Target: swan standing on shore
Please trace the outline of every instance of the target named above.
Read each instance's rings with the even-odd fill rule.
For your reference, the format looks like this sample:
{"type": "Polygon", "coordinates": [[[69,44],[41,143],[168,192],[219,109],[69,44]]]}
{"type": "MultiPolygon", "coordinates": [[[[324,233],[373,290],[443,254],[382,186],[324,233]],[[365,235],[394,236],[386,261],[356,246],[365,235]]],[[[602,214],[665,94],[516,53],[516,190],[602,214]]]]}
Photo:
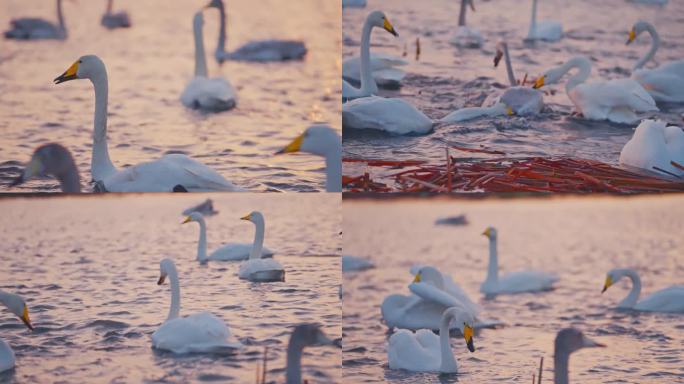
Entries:
{"type": "Polygon", "coordinates": [[[266,259],[262,258],[262,251],[265,232],[265,223],[263,215],[259,211],[254,211],[240,219],[252,222],[255,226],[255,237],[249,258],[241,263],[238,274],[239,278],[255,282],[272,282],[285,280],[285,272],[281,264],[277,261],[273,259],[266,259]]]}
{"type": "Polygon", "coordinates": [[[12,182],[11,186],[16,186],[25,182],[34,177],[42,177],[50,175],[56,178],[60,184],[61,191],[65,193],[80,193],[81,189],[79,174],[71,153],[66,148],[59,144],[55,143],[48,143],[40,146],[36,148],[29,162],[19,176],[12,182]]]}
{"type": "Polygon", "coordinates": [[[301,360],[304,348],[311,346],[337,346],[335,342],[327,337],[317,324],[301,324],[296,326],[291,335],[288,343],[287,352],[286,375],[286,384],[302,384],[301,360]]]}
{"type": "Polygon", "coordinates": [[[532,0],[532,10],[529,30],[527,37],[523,40],[528,41],[542,40],[552,42],[559,41],[562,37],[562,24],[557,21],[551,21],[545,20],[541,21],[537,21],[537,0],[532,0]]]}
{"type": "Polygon", "coordinates": [[[679,176],[684,175],[684,130],[677,126],[667,126],[666,122],[658,120],[643,120],[636,129],[633,136],[625,145],[621,151],[619,159],[620,164],[643,169],[653,172],[660,172],[672,176],[679,176]]]}
{"type": "Polygon", "coordinates": [[[633,72],[631,77],[642,85],[647,92],[653,97],[656,102],[684,102],[684,60],[671,61],[651,69],[644,68],[644,65],[653,58],[660,45],[660,38],[653,25],[645,21],[640,21],[635,23],[629,33],[629,37],[626,44],[632,43],[644,30],[650,34],[652,41],[650,50],[634,65],[633,72]]]}
{"type": "Polygon", "coordinates": [[[458,25],[455,35],[450,39],[450,43],[461,48],[478,48],[482,47],[484,40],[480,31],[474,28],[466,26],[466,9],[469,4],[473,12],[475,11],[474,0],[461,0],[458,25]]]}
{"type": "Polygon", "coordinates": [[[101,20],[101,25],[105,27],[110,29],[121,28],[129,28],[131,25],[130,17],[126,11],[113,12],[113,0],[107,0],[107,6],[106,11],[101,20]]]}
{"type": "Polygon", "coordinates": [[[305,152],[320,156],[325,158],[326,168],[326,192],[341,192],[341,180],[342,176],[341,163],[342,144],[340,135],[333,129],[326,125],[312,125],[303,133],[297,137],[288,145],[275,154],[280,154],[300,152],[305,152]]]}
{"type": "Polygon", "coordinates": [[[629,293],[617,306],[617,308],[624,309],[631,309],[639,311],[680,313],[684,313],[684,285],[673,285],[669,287],[653,293],[638,302],[641,290],[641,281],[637,272],[632,269],[613,269],[607,274],[602,293],[617,282],[624,277],[628,277],[632,282],[632,288],[629,293]]]}
{"type": "Polygon", "coordinates": [[[162,285],[168,276],[171,287],[171,303],[167,320],[152,334],[152,343],[154,348],[170,351],[177,354],[194,353],[211,353],[239,349],[242,345],[231,333],[224,321],[208,312],[203,312],[180,318],[180,290],[178,274],[174,262],[167,257],[160,262],[160,277],[157,285],[162,285]]]}
{"type": "Polygon", "coordinates": [[[516,272],[512,272],[499,277],[498,268],[498,263],[497,240],[498,234],[496,229],[492,227],[488,227],[483,233],[489,240],[489,256],[488,271],[486,279],[481,285],[480,291],[486,295],[509,294],[544,291],[552,289],[554,284],[559,280],[558,276],[554,274],[538,271],[528,270],[516,272]]]}
{"type": "Polygon", "coordinates": [[[233,52],[225,52],[226,38],[226,17],[225,6],[222,0],[212,0],[205,8],[215,8],[219,11],[220,19],[220,27],[217,47],[215,53],[215,57],[219,64],[226,60],[251,61],[254,62],[265,62],[295,60],[300,60],[307,54],[307,49],[304,43],[300,41],[288,40],[266,40],[250,42],[244,45],[233,52]]]}
{"type": "Polygon", "coordinates": [[[578,68],[578,73],[570,77],[565,86],[566,93],[577,109],[586,119],[595,120],[607,120],[617,123],[634,123],[639,119],[636,113],[658,111],[654,100],[639,83],[631,79],[617,79],[585,83],[591,73],[591,61],[584,56],[575,56],[562,65],[549,70],[535,81],[534,88],[538,89],[546,85],[558,83],[564,75],[574,68],[578,68]]]}
{"type": "Polygon", "coordinates": [[[416,372],[430,372],[453,373],[458,372],[458,367],[450,343],[450,333],[452,321],[462,333],[469,351],[474,353],[473,330],[474,317],[468,312],[459,307],[452,307],[445,310],[441,319],[438,336],[428,329],[421,329],[416,332],[404,329],[397,330],[389,339],[388,348],[388,360],[390,369],[403,369],[416,372]]]}
{"type": "Polygon", "coordinates": [[[209,78],[205,54],[203,38],[203,16],[201,12],[197,12],[193,19],[193,26],[195,50],[195,74],[191,81],[189,82],[181,95],[181,100],[184,105],[189,108],[202,110],[206,111],[217,112],[229,110],[235,107],[237,102],[237,95],[232,85],[225,79],[221,77],[209,78]]]}
{"type": "MultiPolygon", "coordinates": [[[[209,261],[234,261],[245,260],[249,258],[250,252],[254,243],[230,243],[223,245],[215,250],[207,257],[206,223],[204,217],[200,212],[191,212],[182,223],[197,222],[200,228],[197,256],[196,260],[203,264],[209,261]]],[[[273,257],[273,252],[267,248],[263,247],[261,257],[266,258],[273,257]]]]}
{"type": "Polygon", "coordinates": [[[554,344],[554,384],[569,384],[569,378],[568,367],[570,354],[580,349],[585,348],[604,347],[606,346],[587,337],[580,331],[574,328],[565,328],[558,332],[554,344]]]}
{"type": "MultiPolygon", "coordinates": [[[[14,314],[21,319],[24,324],[31,330],[34,329],[29,317],[28,307],[22,298],[18,295],[1,290],[0,291],[0,303],[1,303],[14,314]]],[[[12,349],[4,340],[0,339],[0,373],[14,368],[16,363],[16,358],[12,349]]]]}
{"type": "Polygon", "coordinates": [[[9,39],[34,40],[43,39],[66,39],[67,33],[62,8],[62,0],[56,0],[58,25],[53,23],[39,18],[26,18],[14,19],[10,21],[10,29],[4,32],[5,37],[9,39]]]}
{"type": "Polygon", "coordinates": [[[236,191],[241,190],[224,178],[214,170],[182,154],[172,154],[164,155],[160,159],[131,166],[121,170],[116,169],[109,157],[107,142],[107,125],[108,81],[106,67],[100,58],[94,55],[87,55],[82,57],[71,65],[65,72],[54,80],[56,84],[78,79],[89,79],[94,86],[95,98],[94,128],[91,167],[92,178],[97,184],[96,189],[100,191],[119,192],[161,192],[184,191],[236,191]]]}

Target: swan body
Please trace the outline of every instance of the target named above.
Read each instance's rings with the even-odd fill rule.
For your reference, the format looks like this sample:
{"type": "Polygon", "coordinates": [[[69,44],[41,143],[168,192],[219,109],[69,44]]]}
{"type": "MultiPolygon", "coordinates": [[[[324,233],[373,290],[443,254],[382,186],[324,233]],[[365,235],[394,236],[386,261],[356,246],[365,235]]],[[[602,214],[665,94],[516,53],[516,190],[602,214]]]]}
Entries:
{"type": "Polygon", "coordinates": [[[359,257],[347,255],[342,255],[342,272],[349,272],[360,271],[374,268],[376,266],[372,262],[366,259],[359,257]]]}
{"type": "Polygon", "coordinates": [[[491,117],[507,115],[512,115],[513,111],[505,104],[499,101],[490,106],[476,107],[467,107],[459,109],[450,113],[439,120],[442,123],[453,123],[465,121],[483,117],[491,117]]]}
{"type": "Polygon", "coordinates": [[[632,282],[632,288],[628,295],[617,305],[618,308],[625,309],[631,309],[639,311],[656,312],[684,313],[684,285],[674,285],[664,289],[655,292],[638,302],[641,290],[641,281],[637,272],[632,269],[613,269],[607,274],[602,293],[617,282],[624,277],[628,277],[632,282]]]}
{"type": "Polygon", "coordinates": [[[558,332],[554,344],[554,384],[569,384],[569,377],[568,370],[570,354],[580,349],[585,348],[605,347],[606,346],[587,337],[580,331],[574,328],[565,328],[558,332]]]}
{"type": "Polygon", "coordinates": [[[226,60],[246,61],[257,62],[272,62],[277,61],[300,60],[306,55],[307,49],[304,43],[300,41],[290,40],[265,40],[249,42],[231,53],[225,50],[226,40],[226,23],[225,6],[222,0],[212,0],[205,8],[215,8],[219,11],[220,19],[220,27],[217,47],[215,53],[216,60],[221,63],[226,60]]]}
{"type": "Polygon", "coordinates": [[[154,348],[169,351],[178,354],[194,353],[217,352],[242,348],[242,344],[233,337],[224,321],[208,312],[202,312],[184,317],[179,317],[180,307],[180,289],[178,275],[175,265],[172,260],[167,258],[160,262],[160,277],[158,282],[160,286],[168,276],[171,287],[171,305],[167,319],[152,335],[152,344],[154,348]]]}
{"type": "Polygon", "coordinates": [[[395,98],[386,98],[375,96],[371,96],[353,100],[342,105],[342,120],[343,128],[350,129],[373,129],[401,135],[406,134],[424,134],[430,132],[433,127],[433,123],[431,119],[404,100],[395,98]]]}
{"type": "Polygon", "coordinates": [[[262,258],[262,253],[265,230],[265,223],[263,215],[259,212],[254,211],[240,219],[250,221],[255,224],[255,237],[249,258],[241,263],[238,274],[239,278],[255,282],[264,282],[285,281],[285,272],[281,264],[277,261],[273,259],[266,259],[262,258]]]}
{"type": "Polygon", "coordinates": [[[45,20],[36,18],[26,18],[14,19],[10,21],[11,28],[4,33],[5,37],[9,39],[34,40],[41,39],[65,39],[67,35],[62,9],[62,0],[56,0],[58,25],[45,20]]]}
{"type": "Polygon", "coordinates": [[[524,39],[529,41],[540,40],[552,42],[559,41],[562,37],[563,34],[562,29],[562,23],[555,21],[537,21],[536,14],[537,16],[537,0],[532,0],[532,11],[530,25],[527,37],[524,39]]]}
{"type": "Polygon", "coordinates": [[[304,152],[324,157],[326,166],[325,170],[326,174],[326,192],[341,192],[341,181],[342,177],[341,162],[342,145],[340,135],[333,129],[327,125],[315,124],[306,129],[304,133],[300,135],[284,148],[277,152],[277,154],[304,152]]]}
{"type": "Polygon", "coordinates": [[[445,310],[441,319],[439,336],[435,335],[430,329],[421,329],[415,332],[404,329],[399,330],[392,334],[388,343],[388,360],[390,369],[403,369],[416,372],[429,372],[456,373],[458,368],[449,340],[449,331],[453,321],[464,337],[469,351],[474,352],[473,335],[472,325],[474,321],[472,315],[458,307],[452,307],[445,310]]]}
{"type": "Polygon", "coordinates": [[[631,79],[618,79],[583,83],[588,78],[591,71],[591,62],[585,56],[578,56],[569,60],[564,64],[549,70],[535,81],[534,88],[539,88],[547,84],[557,83],[565,74],[573,68],[578,68],[579,72],[570,78],[566,85],[566,92],[578,111],[586,118],[592,120],[607,120],[617,123],[627,124],[636,122],[640,118],[635,114],[642,112],[658,111],[654,100],[639,83],[631,79]]]}
{"type": "Polygon", "coordinates": [[[367,0],[342,0],[342,7],[345,8],[364,8],[367,4],[367,0]]]}
{"type": "Polygon", "coordinates": [[[621,152],[619,160],[620,164],[639,168],[651,171],[657,171],[664,172],[670,175],[684,175],[684,170],[672,164],[674,162],[680,165],[684,165],[684,130],[676,126],[667,126],[664,121],[656,120],[643,120],[636,129],[631,139],[626,143],[621,152]]]}
{"type": "Polygon", "coordinates": [[[129,28],[131,24],[130,18],[127,12],[123,11],[115,12],[112,11],[113,5],[113,0],[107,0],[107,8],[105,13],[102,17],[101,21],[101,25],[109,29],[122,28],[129,28]]]}
{"type": "Polygon", "coordinates": [[[236,92],[230,83],[221,77],[209,78],[205,56],[203,39],[202,35],[203,21],[203,17],[201,12],[197,12],[193,19],[193,26],[195,45],[195,75],[188,84],[181,95],[181,100],[184,105],[189,108],[215,112],[230,110],[236,106],[237,100],[236,92]]]}
{"type": "MultiPolygon", "coordinates": [[[[370,53],[370,70],[377,86],[384,88],[395,89],[401,87],[401,82],[406,75],[406,72],[396,67],[408,65],[407,61],[399,57],[380,52],[370,53]]],[[[344,79],[350,82],[357,83],[361,83],[361,59],[358,55],[347,59],[343,61],[342,70],[342,75],[344,79]]]]}
{"type": "Polygon", "coordinates": [[[301,361],[304,348],[310,346],[322,346],[326,345],[333,346],[339,346],[332,340],[328,338],[318,325],[314,324],[301,324],[296,326],[291,335],[288,343],[287,352],[286,377],[286,384],[302,384],[301,361]]]}
{"type": "Polygon", "coordinates": [[[465,48],[481,48],[484,42],[484,39],[480,31],[474,28],[466,26],[466,9],[468,4],[470,5],[472,10],[475,11],[473,0],[461,0],[458,26],[456,31],[452,38],[448,41],[452,44],[458,47],[465,48]]]}
{"type": "Polygon", "coordinates": [[[13,350],[4,340],[0,339],[0,373],[14,368],[16,364],[16,358],[13,350]]]}
{"type": "Polygon", "coordinates": [[[67,193],[80,193],[81,189],[79,173],[72,156],[68,149],[57,143],[47,143],[35,149],[30,161],[20,175],[13,181],[12,186],[19,185],[36,176],[52,175],[59,181],[62,192],[67,193]]]}
{"type": "Polygon", "coordinates": [[[529,270],[509,273],[499,277],[498,270],[498,263],[497,240],[498,234],[496,229],[492,227],[488,227],[483,233],[489,240],[489,261],[487,278],[481,285],[480,292],[488,295],[507,294],[512,294],[550,290],[559,279],[557,275],[545,272],[529,270]]]}
{"type": "Polygon", "coordinates": [[[342,82],[342,96],[343,100],[348,100],[370,96],[378,92],[378,88],[372,73],[373,70],[370,52],[370,36],[373,28],[376,27],[382,28],[395,36],[399,36],[383,12],[379,11],[374,11],[368,15],[363,25],[360,52],[360,61],[358,73],[360,73],[360,88],[356,88],[343,79],[342,82]]]}
{"type": "Polygon", "coordinates": [[[237,191],[241,190],[212,169],[201,163],[181,154],[167,154],[156,160],[143,163],[119,170],[115,168],[109,157],[107,142],[107,117],[108,87],[107,72],[104,64],[96,55],[83,56],[61,75],[54,80],[56,84],[77,79],[89,79],[93,84],[95,91],[95,108],[94,129],[91,166],[92,179],[97,183],[98,189],[111,192],[161,192],[184,191],[237,191]]]}
{"type": "MultiPolygon", "coordinates": [[[[14,314],[21,319],[24,324],[31,330],[33,330],[33,326],[31,323],[27,306],[23,299],[18,295],[1,290],[0,291],[0,302],[5,306],[14,314]]],[[[4,340],[0,339],[0,373],[14,368],[16,363],[16,358],[12,349],[4,340]]]]}
{"type": "Polygon", "coordinates": [[[653,97],[656,102],[675,102],[680,103],[684,102],[684,60],[671,61],[663,64],[658,67],[649,69],[643,67],[644,65],[653,58],[660,44],[660,38],[653,25],[644,21],[640,21],[635,23],[630,32],[627,44],[629,44],[637,38],[639,34],[645,31],[649,33],[652,39],[652,44],[650,50],[635,65],[633,69],[632,78],[641,84],[648,93],[653,97]]]}

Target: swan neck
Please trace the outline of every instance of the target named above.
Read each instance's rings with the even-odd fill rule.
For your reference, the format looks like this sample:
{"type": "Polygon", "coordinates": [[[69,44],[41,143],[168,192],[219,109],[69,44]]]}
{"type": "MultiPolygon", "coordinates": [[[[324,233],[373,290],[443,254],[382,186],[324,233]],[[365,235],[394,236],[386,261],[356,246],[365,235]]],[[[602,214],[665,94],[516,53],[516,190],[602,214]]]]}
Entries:
{"type": "Polygon", "coordinates": [[[459,15],[458,27],[459,26],[465,26],[466,24],[466,11],[467,5],[470,0],[461,0],[459,15]]]}
{"type": "Polygon", "coordinates": [[[532,0],[532,4],[531,17],[530,25],[528,33],[528,37],[533,37],[536,35],[537,9],[537,0],[532,0]]]}
{"type": "Polygon", "coordinates": [[[498,281],[498,261],[497,242],[497,238],[489,238],[489,258],[487,278],[486,279],[485,284],[490,283],[494,283],[498,281]]]}
{"type": "Polygon", "coordinates": [[[218,41],[216,51],[217,55],[218,54],[225,52],[226,36],[227,32],[226,27],[226,21],[225,8],[223,2],[220,2],[218,9],[220,16],[220,25],[218,41]]]}
{"type": "MultiPolygon", "coordinates": [[[[10,296],[10,293],[7,292],[3,290],[0,290],[0,303],[1,303],[7,307],[7,300],[10,296]]],[[[8,308],[9,310],[9,307],[8,308]]]]}
{"type": "Polygon", "coordinates": [[[171,320],[179,317],[180,305],[180,289],[178,275],[175,266],[168,271],[167,272],[170,283],[171,293],[171,303],[167,320],[171,320]]]}
{"type": "Polygon", "coordinates": [[[646,25],[646,31],[651,35],[652,41],[649,51],[634,65],[634,70],[642,68],[645,64],[653,58],[659,47],[660,43],[660,39],[658,34],[653,25],[649,24],[646,25]]]}
{"type": "Polygon", "coordinates": [[[361,79],[361,92],[373,94],[377,93],[377,86],[372,75],[370,59],[370,40],[371,32],[373,27],[369,19],[367,19],[363,26],[361,45],[361,61],[360,65],[361,79]]]}
{"type": "Polygon", "coordinates": [[[578,72],[574,75],[570,77],[566,84],[566,92],[568,92],[578,85],[582,83],[587,80],[591,72],[591,62],[584,57],[576,57],[563,64],[562,69],[563,73],[567,73],[573,68],[577,68],[578,72]]]}
{"type": "Polygon", "coordinates": [[[201,23],[193,23],[193,27],[195,47],[195,77],[207,77],[208,73],[206,60],[203,41],[203,36],[202,27],[201,23]]]}
{"type": "Polygon", "coordinates": [[[72,160],[68,169],[64,172],[58,176],[62,192],[67,193],[81,193],[80,184],[80,178],[76,167],[72,160]]]}
{"type": "Polygon", "coordinates": [[[302,380],[301,369],[301,363],[303,348],[304,347],[295,337],[291,337],[287,348],[286,379],[286,384],[301,384],[302,380]]]}
{"type": "Polygon", "coordinates": [[[62,32],[66,37],[66,29],[62,8],[62,0],[58,0],[56,1],[57,9],[57,14],[58,22],[59,26],[62,31],[62,32]]]}
{"type": "Polygon", "coordinates": [[[511,86],[517,86],[517,82],[512,67],[511,59],[509,55],[508,45],[507,44],[503,44],[503,51],[506,68],[508,79],[511,86]]]}
{"type": "Polygon", "coordinates": [[[250,255],[249,259],[257,259],[261,258],[263,246],[264,237],[265,233],[265,223],[261,220],[254,223],[256,228],[254,241],[252,249],[250,255]]]}
{"type": "Polygon", "coordinates": [[[564,348],[557,343],[555,347],[554,356],[554,384],[569,384],[569,379],[568,368],[569,354],[564,348]]]}
{"type": "Polygon", "coordinates": [[[333,150],[327,153],[325,158],[326,162],[326,192],[341,192],[342,167],[341,162],[341,146],[337,142],[333,150]]]}
{"type": "Polygon", "coordinates": [[[103,65],[102,71],[98,71],[91,79],[95,92],[95,109],[91,166],[91,173],[94,181],[99,181],[116,172],[116,170],[109,156],[107,142],[107,119],[108,97],[108,81],[106,69],[103,65]]]}
{"type": "Polygon", "coordinates": [[[440,372],[457,372],[457,365],[450,343],[450,329],[449,325],[454,317],[451,313],[448,313],[442,317],[440,325],[440,349],[441,359],[440,372]]]}
{"type": "Polygon", "coordinates": [[[617,307],[626,308],[633,308],[637,303],[638,299],[640,295],[641,287],[641,282],[639,277],[636,271],[632,270],[625,270],[625,275],[631,279],[632,283],[632,287],[629,293],[620,303],[617,307]]]}
{"type": "Polygon", "coordinates": [[[198,221],[200,228],[197,256],[197,260],[201,262],[206,261],[207,257],[206,229],[206,221],[202,218],[198,221]]]}

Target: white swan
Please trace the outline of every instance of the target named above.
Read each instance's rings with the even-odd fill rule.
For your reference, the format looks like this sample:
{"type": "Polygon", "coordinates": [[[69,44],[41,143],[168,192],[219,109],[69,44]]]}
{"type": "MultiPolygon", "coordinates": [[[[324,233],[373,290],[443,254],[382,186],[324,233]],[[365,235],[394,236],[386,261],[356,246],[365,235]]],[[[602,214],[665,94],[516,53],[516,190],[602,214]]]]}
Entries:
{"type": "Polygon", "coordinates": [[[633,136],[625,145],[620,153],[619,164],[645,169],[652,172],[656,171],[671,175],[679,176],[684,175],[684,130],[676,126],[667,126],[664,121],[656,120],[643,120],[636,129],[633,136]]]}
{"type": "Polygon", "coordinates": [[[338,346],[335,342],[327,337],[318,324],[301,324],[296,326],[291,335],[288,343],[287,352],[286,375],[286,384],[302,384],[301,361],[304,348],[310,346],[338,346]]]}
{"type": "Polygon", "coordinates": [[[645,21],[640,21],[635,23],[629,33],[628,44],[634,41],[641,33],[645,31],[649,33],[652,39],[651,48],[634,66],[631,78],[638,81],[654,99],[657,102],[684,102],[684,60],[669,61],[655,68],[650,69],[644,68],[644,65],[653,58],[660,44],[660,38],[653,25],[645,21]]]}
{"type": "Polygon", "coordinates": [[[427,329],[438,330],[444,310],[450,307],[458,306],[475,317],[479,314],[480,308],[472,302],[465,292],[454,282],[450,276],[443,274],[433,267],[429,266],[420,266],[411,270],[415,275],[413,282],[409,285],[410,295],[393,294],[386,297],[381,304],[381,313],[384,321],[389,328],[420,329],[427,329]]]}
{"type": "Polygon", "coordinates": [[[300,41],[290,40],[266,40],[249,42],[233,52],[225,52],[226,36],[226,22],[225,7],[222,0],[212,0],[205,8],[215,8],[219,11],[220,17],[220,27],[217,47],[215,53],[216,60],[220,63],[226,60],[231,60],[261,62],[265,62],[295,60],[300,60],[307,54],[307,49],[304,43],[300,41]]]}
{"type": "Polygon", "coordinates": [[[466,10],[468,3],[473,11],[475,11],[474,0],[461,0],[458,27],[454,35],[449,42],[456,46],[464,48],[479,48],[484,44],[484,40],[480,31],[475,28],[466,26],[466,10]]]}
{"type": "Polygon", "coordinates": [[[537,21],[537,0],[532,0],[532,10],[530,24],[527,37],[524,39],[527,41],[541,40],[553,42],[559,41],[562,37],[563,33],[561,23],[557,21],[550,21],[546,20],[542,21],[537,21]]]}
{"type": "MultiPolygon", "coordinates": [[[[406,77],[406,72],[396,67],[408,65],[408,62],[400,57],[380,52],[370,53],[370,70],[377,86],[382,88],[393,89],[398,89],[401,85],[401,81],[406,77]]],[[[360,84],[361,80],[361,56],[356,56],[344,60],[342,67],[342,76],[344,80],[356,84],[360,84]]],[[[363,48],[363,40],[361,43],[363,48]]]]}
{"type": "Polygon", "coordinates": [[[395,36],[399,36],[383,12],[379,11],[374,11],[368,15],[363,25],[360,52],[361,59],[360,66],[360,88],[356,88],[343,79],[342,82],[342,96],[343,100],[347,100],[365,97],[375,94],[378,90],[377,85],[373,77],[372,72],[369,43],[371,32],[374,27],[380,27],[384,29],[395,36]]]}
{"type": "Polygon", "coordinates": [[[563,76],[573,68],[577,68],[578,72],[567,81],[565,88],[568,96],[578,110],[586,119],[595,120],[607,120],[618,123],[635,123],[638,119],[636,113],[654,111],[658,111],[654,100],[643,88],[639,83],[631,79],[618,79],[585,83],[591,72],[591,63],[589,59],[583,56],[576,56],[562,65],[549,70],[535,81],[534,88],[538,89],[545,85],[559,82],[563,76]]]}
{"type": "Polygon", "coordinates": [[[422,329],[414,332],[404,329],[397,330],[390,338],[388,345],[388,360],[390,369],[403,369],[416,372],[430,372],[453,373],[458,372],[458,367],[451,348],[449,335],[452,321],[460,329],[469,351],[474,353],[473,330],[473,324],[474,320],[471,314],[459,307],[452,307],[445,310],[442,316],[438,336],[428,329],[422,329]]]}
{"type": "Polygon", "coordinates": [[[370,96],[353,100],[342,105],[342,124],[344,129],[372,129],[400,135],[407,134],[422,134],[429,133],[433,127],[433,121],[409,103],[401,99],[393,98],[387,98],[375,96],[370,96]]]}
{"type": "MultiPolygon", "coordinates": [[[[27,306],[23,299],[18,295],[1,290],[0,291],[0,302],[10,310],[14,314],[19,317],[30,330],[33,330],[33,326],[31,323],[27,306]]],[[[12,349],[4,340],[0,339],[0,373],[15,367],[16,361],[15,355],[12,349]]]]}
{"type": "Polygon", "coordinates": [[[170,280],[171,292],[171,304],[167,320],[151,335],[153,347],[157,349],[170,351],[177,354],[230,351],[241,348],[242,344],[233,336],[225,322],[209,312],[203,312],[180,318],[180,291],[178,275],[174,262],[167,258],[160,261],[160,277],[157,285],[163,284],[167,276],[170,280]]]}
{"type": "Polygon", "coordinates": [[[281,264],[277,261],[273,259],[266,259],[262,258],[262,252],[265,229],[265,223],[263,215],[259,211],[254,211],[240,219],[250,221],[255,224],[255,237],[249,258],[241,263],[238,275],[240,279],[244,279],[256,282],[262,282],[285,281],[285,272],[281,264]]]}
{"type": "Polygon", "coordinates": [[[228,181],[215,171],[207,166],[181,154],[173,154],[165,155],[157,160],[139,164],[121,170],[117,170],[110,159],[107,145],[107,120],[108,86],[107,73],[104,63],[96,56],[87,54],[74,63],[61,75],[54,80],[56,84],[77,79],[89,79],[94,86],[95,96],[94,128],[91,167],[92,178],[96,183],[99,190],[114,192],[161,192],[182,191],[236,191],[241,190],[228,181]]]}
{"type": "Polygon", "coordinates": [[[66,39],[67,33],[62,10],[62,0],[56,0],[57,14],[58,23],[57,25],[45,20],[37,18],[26,18],[14,19],[10,21],[11,28],[4,33],[5,37],[9,39],[21,39],[25,40],[46,39],[66,39]]]}
{"type": "Polygon", "coordinates": [[[617,306],[617,308],[626,309],[633,309],[638,311],[659,312],[684,313],[684,285],[673,285],[669,287],[655,292],[638,302],[641,290],[641,281],[637,271],[630,269],[613,269],[607,274],[602,293],[606,291],[611,286],[624,277],[628,277],[632,282],[632,288],[629,293],[617,306]]]}
{"type": "Polygon", "coordinates": [[[489,240],[489,254],[488,271],[486,279],[481,285],[480,290],[483,293],[488,295],[505,294],[511,294],[527,292],[535,292],[553,289],[553,284],[559,280],[558,275],[539,271],[529,270],[509,273],[499,277],[498,268],[497,235],[497,230],[492,227],[488,227],[483,233],[489,240]]]}
{"type": "Polygon", "coordinates": [[[47,143],[36,148],[29,162],[19,176],[12,182],[11,186],[17,186],[36,176],[41,176],[52,175],[59,181],[62,192],[67,193],[80,193],[81,189],[79,173],[75,163],[71,154],[66,148],[59,144],[55,143],[47,143]]]}
{"type": "Polygon", "coordinates": [[[184,105],[189,108],[216,112],[229,110],[235,107],[237,102],[237,95],[232,85],[225,79],[221,77],[208,78],[208,73],[203,40],[203,16],[201,12],[197,12],[193,19],[193,26],[195,45],[195,73],[193,78],[186,86],[181,95],[181,100],[184,105]]]}
{"type": "Polygon", "coordinates": [[[105,14],[101,17],[101,25],[105,27],[110,29],[121,28],[129,28],[131,25],[130,17],[126,11],[112,12],[113,4],[113,0],[107,0],[107,6],[105,14]]]}
{"type": "MultiPolygon", "coordinates": [[[[209,261],[235,261],[248,259],[253,245],[252,243],[231,243],[225,244],[215,250],[207,257],[206,223],[203,215],[198,212],[191,212],[182,223],[197,222],[200,228],[197,256],[196,260],[202,263],[209,261]]],[[[273,257],[274,252],[264,247],[262,251],[261,257],[266,258],[273,257]]]]}
{"type": "Polygon", "coordinates": [[[352,272],[365,270],[374,268],[375,266],[372,261],[360,257],[348,255],[342,255],[342,272],[352,272]]]}
{"type": "Polygon", "coordinates": [[[582,348],[604,347],[606,346],[587,337],[580,331],[574,328],[565,328],[558,332],[554,344],[554,384],[569,384],[568,366],[570,354],[582,348]]]}
{"type": "Polygon", "coordinates": [[[328,126],[316,124],[311,126],[303,133],[297,137],[285,147],[276,153],[277,154],[300,152],[305,152],[324,157],[326,165],[326,192],[341,192],[341,180],[342,176],[341,161],[342,145],[340,136],[335,130],[328,126]]]}

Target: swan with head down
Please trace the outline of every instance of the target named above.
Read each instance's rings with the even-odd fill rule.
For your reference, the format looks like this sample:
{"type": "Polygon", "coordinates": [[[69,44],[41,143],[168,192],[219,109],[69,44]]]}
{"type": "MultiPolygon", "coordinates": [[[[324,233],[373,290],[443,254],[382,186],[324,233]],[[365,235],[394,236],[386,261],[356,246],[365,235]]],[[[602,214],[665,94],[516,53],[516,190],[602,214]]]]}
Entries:
{"type": "Polygon", "coordinates": [[[632,309],[637,311],[656,312],[684,313],[684,285],[673,285],[653,293],[640,300],[639,299],[641,291],[641,281],[637,271],[626,268],[619,268],[609,271],[606,277],[602,292],[603,294],[610,287],[625,277],[630,279],[632,283],[632,287],[629,293],[617,306],[617,308],[624,309],[632,309]]]}
{"type": "MultiPolygon", "coordinates": [[[[33,330],[33,326],[30,320],[28,307],[24,300],[21,296],[0,289],[0,302],[23,322],[27,326],[29,330],[33,330]]],[[[4,340],[0,339],[0,373],[14,368],[16,364],[16,357],[11,347],[4,340]]]]}

